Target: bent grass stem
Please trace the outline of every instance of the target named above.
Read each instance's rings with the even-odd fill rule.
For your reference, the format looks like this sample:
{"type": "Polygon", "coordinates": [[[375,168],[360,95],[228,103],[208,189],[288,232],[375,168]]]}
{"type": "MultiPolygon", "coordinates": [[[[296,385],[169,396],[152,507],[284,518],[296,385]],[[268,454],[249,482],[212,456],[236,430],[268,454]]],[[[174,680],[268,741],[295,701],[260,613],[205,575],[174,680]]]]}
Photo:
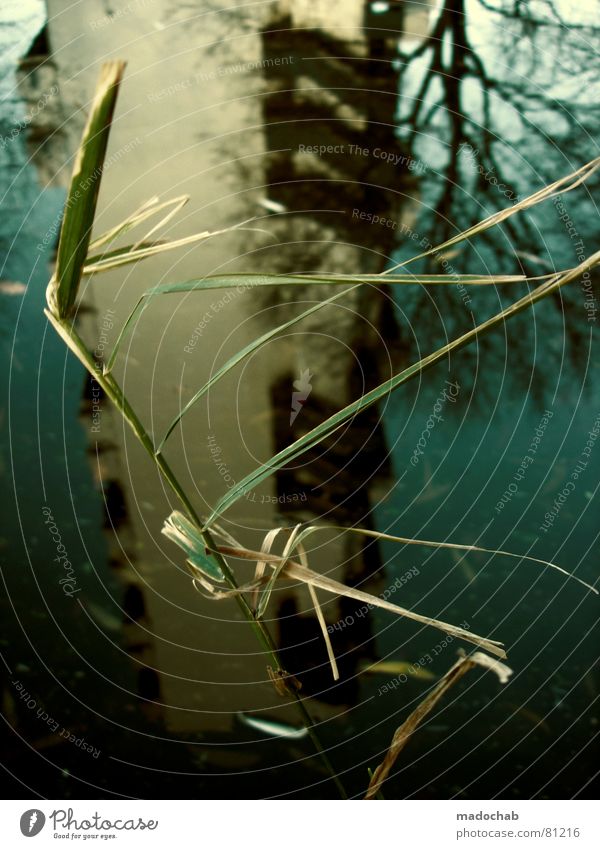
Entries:
{"type": "MultiPolygon", "coordinates": [[[[202,521],[181,484],[162,453],[157,453],[153,441],[119,385],[111,374],[104,375],[71,322],[57,318],[48,310],[44,310],[46,316],[58,334],[91,375],[95,379],[129,425],[153,463],[178,499],[196,526],[207,548],[215,558],[231,589],[238,590],[238,583],[233,572],[223,556],[216,550],[217,546],[209,530],[202,527],[202,521]]],[[[347,799],[347,793],[328,756],[316,732],[316,724],[301,695],[291,687],[288,691],[297,709],[301,720],[316,750],[342,798],[347,799]]],[[[238,606],[262,645],[275,669],[281,669],[277,646],[266,624],[256,617],[245,596],[240,593],[234,596],[238,606]]]]}

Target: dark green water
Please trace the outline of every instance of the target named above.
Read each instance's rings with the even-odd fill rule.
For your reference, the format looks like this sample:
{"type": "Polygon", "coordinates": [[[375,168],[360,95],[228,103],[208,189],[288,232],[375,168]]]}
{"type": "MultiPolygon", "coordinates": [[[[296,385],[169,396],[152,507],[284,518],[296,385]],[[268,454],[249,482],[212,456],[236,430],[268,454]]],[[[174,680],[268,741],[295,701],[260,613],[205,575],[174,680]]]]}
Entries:
{"type": "MultiPolygon", "coordinates": [[[[313,797],[334,795],[306,741],[276,740],[242,726],[231,714],[263,708],[277,720],[277,705],[237,655],[238,632],[216,660],[198,655],[221,639],[218,617],[182,589],[146,577],[145,603],[153,606],[153,622],[140,617],[158,651],[156,680],[142,677],[154,665],[125,653],[123,587],[109,563],[104,504],[89,457],[89,426],[78,420],[85,377],[47,330],[41,313],[52,245],[36,250],[56,220],[64,195],[59,189],[41,191],[21,133],[2,152],[2,206],[3,279],[27,283],[26,294],[2,295],[3,382],[3,477],[7,506],[2,515],[2,568],[7,596],[3,649],[4,732],[10,793],[48,796],[313,797]],[[75,597],[64,592],[43,507],[48,506],[76,572],[75,597]],[[185,619],[171,655],[159,655],[170,638],[171,592],[185,619]],[[186,630],[196,626],[195,609],[204,611],[196,643],[186,630]],[[76,735],[78,746],[59,737],[54,724],[76,735]],[[28,709],[23,691],[37,703],[28,709]]],[[[347,515],[390,534],[501,549],[552,561],[593,584],[598,570],[596,498],[599,456],[593,433],[600,411],[594,387],[596,318],[579,283],[561,300],[545,301],[529,314],[395,393],[363,427],[380,426],[346,479],[337,468],[314,462],[311,509],[318,514],[346,504],[347,515]],[[357,486],[383,464],[374,487],[357,486]],[[441,420],[427,427],[438,400],[441,420]],[[330,500],[318,484],[330,475],[330,500]],[[449,385],[458,387],[455,400],[442,395],[449,385]]],[[[420,728],[385,795],[470,798],[590,795],[597,756],[598,600],[586,588],[549,568],[496,555],[466,554],[385,543],[362,558],[358,584],[377,567],[377,593],[401,580],[392,601],[505,642],[514,676],[503,687],[489,674],[473,673],[420,728]]],[[[326,746],[353,795],[364,789],[367,766],[375,766],[398,724],[456,658],[457,647],[440,633],[379,612],[360,617],[355,608],[330,605],[328,619],[353,618],[343,637],[346,682],[333,691],[319,666],[323,652],[305,620],[308,658],[319,670],[305,675],[326,746]],[[357,674],[362,663],[375,659],[415,664],[422,675],[357,674]]],[[[284,158],[264,169],[270,197],[305,210],[321,209],[337,180],[338,204],[351,215],[347,182],[357,183],[357,203],[390,210],[398,190],[414,196],[423,209],[411,226],[420,238],[435,240],[445,223],[436,202],[447,179],[446,126],[440,123],[406,151],[425,166],[417,182],[381,183],[366,194],[355,174],[302,181],[284,158]]],[[[577,240],[591,253],[598,233],[597,211],[587,190],[564,201],[579,239],[575,240],[551,203],[518,228],[447,257],[455,271],[524,271],[531,275],[578,262],[577,240]]],[[[511,301],[512,291],[465,294],[453,287],[435,296],[402,290],[387,308],[397,327],[382,327],[382,346],[406,361],[429,352],[511,301]]],[[[587,131],[560,136],[560,110],[546,118],[551,143],[546,156],[535,132],[520,141],[518,170],[508,155],[502,161],[521,197],[597,154],[587,131]],[[563,153],[560,142],[577,139],[576,155],[563,153]]],[[[247,132],[251,142],[262,133],[271,152],[299,141],[319,143],[325,127],[337,131],[327,98],[319,105],[320,125],[286,126],[287,95],[263,108],[264,127],[247,132]]],[[[503,204],[491,183],[475,184],[473,168],[465,160],[448,213],[464,227],[503,204]]],[[[265,249],[261,266],[293,271],[314,260],[305,243],[319,242],[322,219],[315,215],[316,229],[295,232],[301,247],[265,249]]],[[[181,147],[225,169],[228,150],[208,121],[182,131],[181,147]],[[209,156],[198,139],[214,142],[209,156]]],[[[412,249],[384,244],[372,223],[345,237],[374,252],[381,267],[408,259],[412,249]]],[[[122,481],[132,513],[144,515],[137,501],[157,493],[157,486],[134,456],[129,467],[140,482],[122,481]]],[[[140,572],[155,563],[154,542],[162,517],[144,516],[140,572]]],[[[272,420],[288,419],[292,378],[271,386],[272,420]]],[[[160,72],[133,83],[123,112],[162,85],[160,72]]],[[[229,209],[230,197],[214,175],[197,203],[229,209]]],[[[259,395],[244,394],[241,421],[259,420],[253,436],[266,429],[259,395]]],[[[249,371],[252,379],[274,380],[270,352],[249,371]]],[[[335,91],[340,67],[312,72],[324,90],[335,91]]],[[[213,408],[213,426],[229,427],[228,401],[222,396],[213,408]]],[[[244,106],[227,105],[231,126],[244,128],[244,106]]],[[[238,306],[224,312],[216,333],[239,320],[238,306]]],[[[319,416],[318,382],[302,414],[319,416]]],[[[253,181],[240,169],[234,191],[249,192],[253,181]]],[[[198,69],[213,68],[212,46],[198,57],[198,69]]],[[[222,494],[204,465],[210,501],[222,494]]],[[[216,247],[205,271],[225,260],[225,248],[216,247]]],[[[175,129],[165,120],[158,137],[174,143],[175,129]]],[[[288,44],[281,36],[280,51],[306,50],[315,44],[288,44]]],[[[466,90],[463,111],[477,110],[477,98],[466,90]]],[[[176,98],[163,98],[166,117],[178,110],[176,98]]],[[[143,47],[129,44],[130,56],[143,62],[143,47]]],[[[404,76],[399,112],[405,92],[419,83],[404,76]]],[[[213,108],[219,97],[208,86],[203,93],[213,108]]],[[[22,119],[8,111],[6,132],[22,119]]],[[[179,362],[174,346],[167,354],[167,367],[179,362]]],[[[238,446],[237,462],[248,462],[247,450],[238,446]]],[[[165,6],[174,21],[184,11],[165,6]]],[[[302,666],[291,646],[286,657],[302,666]]],[[[282,635],[283,610],[274,625],[282,635]]]]}

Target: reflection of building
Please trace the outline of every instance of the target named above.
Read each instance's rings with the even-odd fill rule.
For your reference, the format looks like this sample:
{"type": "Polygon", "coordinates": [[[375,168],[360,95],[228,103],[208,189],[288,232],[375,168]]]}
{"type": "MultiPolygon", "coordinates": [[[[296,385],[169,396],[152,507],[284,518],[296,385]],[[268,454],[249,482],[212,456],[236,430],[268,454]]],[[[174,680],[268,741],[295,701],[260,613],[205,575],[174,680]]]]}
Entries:
{"type": "MultiPolygon", "coordinates": [[[[368,61],[369,47],[359,15],[351,27],[342,30],[343,39],[332,35],[331,28],[305,25],[314,22],[319,4],[308,4],[305,19],[300,16],[299,4],[293,4],[294,12],[285,12],[280,3],[262,35],[267,96],[264,101],[264,132],[269,153],[266,180],[270,200],[288,213],[273,220],[273,229],[285,248],[269,255],[269,269],[278,271],[379,272],[384,270],[396,240],[400,216],[406,214],[406,196],[415,192],[416,178],[411,159],[404,155],[394,134],[394,117],[397,101],[397,78],[389,58],[375,63],[368,61]]],[[[387,300],[366,287],[348,302],[364,320],[360,323],[353,313],[336,313],[336,336],[353,350],[370,349],[376,359],[382,345],[377,333],[392,316],[387,300]]],[[[319,356],[329,360],[327,388],[321,381],[321,391],[338,404],[350,400],[350,372],[357,366],[351,353],[336,345],[335,356],[326,345],[319,356]]],[[[319,327],[320,317],[312,323],[319,327]]]]}
{"type": "MultiPolygon", "coordinates": [[[[397,104],[397,77],[391,62],[394,53],[386,52],[380,62],[365,61],[373,49],[361,26],[341,30],[341,37],[334,36],[331,29],[306,27],[294,3],[295,12],[274,18],[263,32],[263,49],[268,96],[265,101],[264,122],[268,149],[274,152],[269,158],[268,181],[272,198],[290,211],[306,213],[301,222],[310,234],[310,221],[315,232],[324,230],[345,248],[341,252],[318,243],[305,257],[304,266],[324,268],[333,262],[332,270],[382,271],[395,239],[395,226],[403,207],[403,194],[416,186],[411,159],[405,156],[394,134],[394,120],[397,104]]],[[[298,215],[293,215],[293,231],[300,230],[298,215]]],[[[389,51],[389,41],[384,40],[384,48],[389,51]]]]}
{"type": "MultiPolygon", "coordinates": [[[[264,130],[269,157],[265,180],[270,207],[283,213],[271,219],[280,247],[268,257],[270,271],[382,272],[397,241],[398,223],[410,208],[406,197],[416,195],[417,175],[412,160],[404,154],[395,135],[394,120],[397,104],[397,78],[392,61],[396,44],[389,29],[392,19],[400,24],[399,4],[346,4],[348,8],[318,3],[278,4],[262,35],[267,95],[264,100],[264,130]],[[384,27],[373,29],[376,15],[381,14],[384,27]]],[[[282,372],[272,385],[274,450],[280,450],[346,404],[389,376],[390,358],[394,360],[397,332],[392,305],[383,291],[364,285],[343,302],[351,309],[329,313],[327,325],[318,313],[301,327],[291,372],[282,372]],[[310,396],[291,426],[289,408],[294,382],[305,369],[318,370],[310,396]]],[[[304,456],[298,468],[285,469],[277,475],[277,490],[287,522],[295,519],[294,504],[288,507],[284,496],[298,491],[309,494],[301,518],[322,517],[330,523],[369,526],[373,482],[387,475],[386,447],[375,407],[356,417],[346,432],[304,456]]],[[[340,545],[341,581],[377,591],[381,563],[376,544],[366,546],[355,536],[340,545]]],[[[310,617],[298,616],[296,606],[288,597],[280,605],[281,639],[288,646],[309,641],[310,617]]],[[[340,651],[354,658],[354,669],[360,656],[374,657],[368,619],[358,619],[346,630],[340,651]]],[[[341,599],[337,612],[344,617],[352,614],[353,604],[341,599]]],[[[331,295],[329,288],[312,287],[309,297],[331,295]]],[[[278,304],[285,303],[286,293],[278,290],[268,294],[278,304]]]]}
{"type": "Polygon", "coordinates": [[[364,3],[363,24],[365,36],[369,44],[369,55],[374,58],[385,58],[390,55],[402,32],[403,27],[406,3],[401,0],[368,0],[364,3]]]}
{"type": "MultiPolygon", "coordinates": [[[[150,721],[161,718],[161,708],[150,703],[159,699],[159,679],[155,670],[154,641],[144,595],[144,580],[135,567],[137,542],[128,511],[128,498],[113,411],[98,384],[82,371],[82,392],[79,423],[70,419],[64,426],[66,436],[76,457],[74,432],[82,425],[88,440],[88,451],[93,488],[91,493],[104,508],[104,521],[101,530],[104,546],[95,550],[90,544],[90,558],[98,575],[100,586],[110,591],[108,599],[86,599],[84,604],[90,628],[102,631],[133,658],[127,673],[133,696],[140,696],[139,706],[150,721]],[[101,427],[94,424],[94,410],[101,408],[101,427]]],[[[29,208],[40,202],[35,193],[41,184],[45,191],[59,183],[63,190],[70,175],[70,163],[64,164],[71,152],[65,142],[65,110],[61,96],[59,72],[51,52],[50,35],[45,25],[32,42],[26,56],[19,61],[16,71],[18,87],[15,91],[15,101],[23,101],[23,116],[12,135],[8,126],[6,136],[10,143],[4,145],[10,165],[16,170],[9,157],[21,156],[20,167],[25,171],[23,147],[27,146],[27,154],[35,166],[35,177],[30,180],[30,190],[13,191],[15,208],[12,218],[16,222],[30,214],[29,208]]],[[[98,340],[101,323],[96,309],[87,303],[78,313],[79,330],[90,340],[98,340]]],[[[56,216],[46,234],[48,253],[52,254],[58,240],[59,220],[56,216]]],[[[83,516],[84,512],[78,501],[84,496],[75,482],[69,495],[78,502],[77,516],[83,516]]],[[[37,323],[43,327],[45,323],[40,302],[37,323]]],[[[35,256],[40,247],[28,245],[30,255],[35,256]]],[[[42,372],[50,367],[40,358],[42,372]]],[[[3,169],[10,174],[7,163],[2,162],[3,169]]],[[[37,380],[37,360],[34,371],[37,380]]]]}

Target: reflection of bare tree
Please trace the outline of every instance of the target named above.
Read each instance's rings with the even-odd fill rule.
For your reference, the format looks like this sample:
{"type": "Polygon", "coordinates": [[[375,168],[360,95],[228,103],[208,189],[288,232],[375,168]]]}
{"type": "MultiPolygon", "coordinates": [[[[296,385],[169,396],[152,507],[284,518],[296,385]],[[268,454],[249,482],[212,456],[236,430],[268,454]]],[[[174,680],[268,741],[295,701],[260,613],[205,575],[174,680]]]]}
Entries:
{"type": "MultiPolygon", "coordinates": [[[[461,176],[458,152],[462,144],[468,144],[481,170],[474,188],[487,194],[494,206],[501,206],[504,197],[484,175],[492,168],[504,181],[505,189],[516,197],[523,188],[509,163],[502,164],[497,152],[508,145],[531,144],[528,135],[558,152],[565,141],[579,141],[579,149],[570,148],[570,154],[589,155],[589,133],[600,124],[600,108],[581,89],[591,82],[598,83],[600,63],[589,56],[590,39],[600,30],[592,25],[564,28],[559,17],[544,19],[529,14],[529,6],[516,0],[501,5],[491,14],[477,17],[472,26],[463,0],[444,0],[429,34],[414,51],[401,55],[400,92],[406,93],[410,77],[420,79],[416,84],[410,79],[411,94],[401,112],[400,125],[412,148],[418,145],[418,136],[430,133],[445,140],[444,185],[437,208],[441,238],[453,231],[447,215],[458,205],[452,198],[459,193],[461,176]],[[483,26],[488,38],[498,43],[473,46],[472,33],[483,26]],[[560,98],[554,89],[568,80],[570,84],[560,98]],[[496,13],[512,24],[497,26],[496,13]],[[534,118],[545,112],[544,120],[534,118]]],[[[556,157],[548,156],[538,164],[537,172],[543,182],[551,182],[559,162],[556,157]]],[[[483,8],[491,11],[492,5],[482,1],[483,8]]],[[[554,3],[547,2],[548,10],[554,10],[554,3]]]]}
{"type": "MultiPolygon", "coordinates": [[[[466,4],[464,0],[443,0],[426,37],[414,50],[402,53],[400,77],[400,131],[415,158],[421,155],[432,164],[423,182],[424,196],[431,210],[418,227],[434,244],[445,240],[484,216],[513,203],[551,180],[565,167],[566,152],[570,161],[583,162],[596,154],[591,140],[600,125],[600,110],[589,94],[589,86],[600,81],[600,62],[590,54],[590,42],[599,30],[591,21],[567,25],[560,15],[558,4],[549,0],[534,6],[517,0],[479,0],[479,4],[466,4]]],[[[477,239],[477,254],[466,249],[451,257],[449,271],[464,272],[482,268],[482,261],[496,272],[520,270],[531,276],[577,263],[573,234],[552,210],[543,217],[521,215],[477,239]]],[[[438,326],[436,342],[471,324],[471,313],[457,308],[455,292],[438,292],[434,299],[445,319],[438,326]]],[[[576,287],[556,299],[556,318],[562,321],[564,304],[582,303],[576,287]]],[[[582,340],[573,322],[566,322],[571,354],[576,354],[582,340]]],[[[429,312],[430,292],[420,297],[412,312],[416,321],[429,312]]],[[[474,295],[475,311],[491,306],[488,292],[474,295]]],[[[577,234],[586,239],[595,235],[582,218],[577,234]]],[[[544,312],[550,333],[554,327],[550,313],[544,312]]],[[[439,257],[428,264],[439,269],[439,257]]],[[[516,335],[526,345],[526,333],[516,335]]]]}

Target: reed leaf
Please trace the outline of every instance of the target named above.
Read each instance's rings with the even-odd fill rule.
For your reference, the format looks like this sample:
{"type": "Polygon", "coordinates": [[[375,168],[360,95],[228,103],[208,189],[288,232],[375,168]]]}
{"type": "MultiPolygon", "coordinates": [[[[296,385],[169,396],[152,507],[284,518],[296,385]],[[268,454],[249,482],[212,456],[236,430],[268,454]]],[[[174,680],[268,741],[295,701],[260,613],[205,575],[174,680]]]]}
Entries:
{"type": "Polygon", "coordinates": [[[450,668],[416,708],[411,713],[405,722],[396,730],[389,748],[382,762],[373,773],[364,800],[370,800],[376,797],[380,791],[382,785],[388,776],[403,748],[419,725],[434,708],[447,691],[453,686],[469,671],[479,666],[495,673],[498,677],[500,683],[505,684],[513,673],[512,669],[506,665],[489,657],[481,652],[476,652],[467,657],[460,651],[461,656],[457,662],[450,668]]]}
{"type": "Polygon", "coordinates": [[[576,581],[598,596],[600,592],[595,587],[565,569],[550,561],[522,554],[496,549],[490,549],[474,545],[469,545],[446,542],[439,542],[413,538],[407,538],[373,530],[356,527],[329,525],[310,525],[302,531],[301,542],[314,532],[328,530],[332,530],[357,534],[380,540],[385,540],[410,545],[415,545],[440,549],[447,549],[504,556],[520,560],[524,560],[551,568],[576,581]]]}
{"type": "Polygon", "coordinates": [[[77,154],[65,206],[57,254],[56,271],[48,286],[47,293],[48,307],[55,317],[62,318],[69,316],[73,309],[79,287],[82,272],[88,252],[111,123],[119,87],[126,63],[115,61],[103,64],[89,116],[77,154]]]}
{"type": "MultiPolygon", "coordinates": [[[[161,284],[148,290],[141,295],[122,327],[105,368],[105,373],[110,372],[114,366],[118,352],[124,340],[152,298],[163,295],[180,294],[217,289],[252,289],[256,287],[268,287],[293,285],[324,284],[346,285],[350,284],[421,285],[448,285],[460,283],[466,285],[484,285],[522,283],[534,282],[551,278],[554,275],[546,275],[542,277],[528,278],[521,275],[418,275],[410,274],[385,276],[381,275],[298,275],[237,274],[233,275],[216,275],[174,283],[161,284]]],[[[86,268],[86,273],[95,273],[95,267],[86,268]]],[[[323,301],[321,306],[325,306],[330,301],[323,301]]]]}
{"type": "Polygon", "coordinates": [[[238,500],[271,475],[335,432],[358,413],[371,406],[408,381],[418,376],[445,358],[524,310],[576,279],[586,271],[600,262],[600,250],[569,272],[554,275],[546,282],[494,316],[391,378],[334,414],[312,430],[279,452],[232,487],[217,504],[207,522],[207,526],[238,500]]]}
{"type": "Polygon", "coordinates": [[[460,233],[446,241],[391,268],[382,274],[392,273],[397,268],[404,267],[410,263],[428,256],[434,255],[447,248],[460,243],[477,235],[501,223],[516,214],[557,196],[571,191],[583,184],[600,166],[600,156],[592,160],[570,174],[541,189],[518,202],[512,206],[497,212],[470,228],[460,233]]]}

